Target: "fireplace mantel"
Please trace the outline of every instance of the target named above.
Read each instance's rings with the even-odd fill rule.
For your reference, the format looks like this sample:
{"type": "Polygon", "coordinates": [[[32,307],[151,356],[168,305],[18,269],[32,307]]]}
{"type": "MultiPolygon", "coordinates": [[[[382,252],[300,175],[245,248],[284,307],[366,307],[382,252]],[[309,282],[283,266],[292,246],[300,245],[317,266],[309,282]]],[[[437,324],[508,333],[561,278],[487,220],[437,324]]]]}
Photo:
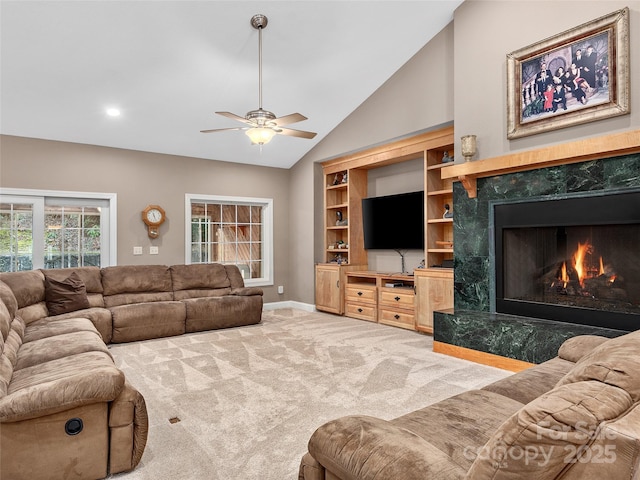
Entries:
{"type": "Polygon", "coordinates": [[[640,130],[624,132],[592,138],[521,152],[475,161],[456,164],[442,168],[441,175],[443,179],[453,178],[459,180],[467,192],[469,198],[476,198],[477,193],[476,182],[478,178],[487,177],[572,163],[582,162],[596,159],[640,152],[640,130]]]}

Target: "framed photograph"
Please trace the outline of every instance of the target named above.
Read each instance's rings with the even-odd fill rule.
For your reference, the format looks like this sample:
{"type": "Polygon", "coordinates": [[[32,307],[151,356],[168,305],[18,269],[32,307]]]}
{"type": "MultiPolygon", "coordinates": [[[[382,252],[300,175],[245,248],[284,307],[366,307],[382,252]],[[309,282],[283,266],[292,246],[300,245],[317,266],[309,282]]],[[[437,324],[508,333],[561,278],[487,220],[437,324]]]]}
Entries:
{"type": "Polygon", "coordinates": [[[507,55],[507,138],[512,139],[629,113],[629,9],[625,8],[511,53],[507,55]]]}

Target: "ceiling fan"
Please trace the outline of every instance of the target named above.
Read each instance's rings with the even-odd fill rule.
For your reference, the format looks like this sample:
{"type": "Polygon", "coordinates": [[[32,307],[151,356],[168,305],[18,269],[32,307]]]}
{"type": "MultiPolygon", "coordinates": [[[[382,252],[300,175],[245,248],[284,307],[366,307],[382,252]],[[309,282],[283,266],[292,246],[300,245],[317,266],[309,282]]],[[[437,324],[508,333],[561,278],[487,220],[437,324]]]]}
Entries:
{"type": "Polygon", "coordinates": [[[256,14],[251,19],[251,24],[259,33],[259,108],[248,112],[244,117],[229,112],[219,111],[214,113],[242,122],[248,126],[243,127],[221,128],[217,129],[201,130],[202,133],[208,133],[235,130],[244,130],[251,140],[252,144],[262,145],[267,143],[277,134],[292,136],[309,139],[315,138],[316,133],[288,128],[282,126],[306,120],[308,118],[299,113],[295,113],[276,118],[275,114],[262,108],[262,30],[267,26],[268,20],[266,16],[261,14],[256,14]]]}

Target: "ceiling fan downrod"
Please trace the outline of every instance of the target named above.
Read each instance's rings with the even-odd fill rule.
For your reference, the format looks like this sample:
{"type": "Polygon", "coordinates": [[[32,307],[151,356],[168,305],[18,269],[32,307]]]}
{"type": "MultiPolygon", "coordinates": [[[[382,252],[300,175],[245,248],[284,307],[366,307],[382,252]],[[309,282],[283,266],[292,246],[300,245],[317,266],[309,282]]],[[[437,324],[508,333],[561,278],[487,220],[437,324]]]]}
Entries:
{"type": "Polygon", "coordinates": [[[251,19],[251,24],[254,28],[258,30],[259,36],[259,110],[262,110],[262,30],[266,27],[268,23],[268,19],[265,15],[261,14],[255,14],[251,19]]]}

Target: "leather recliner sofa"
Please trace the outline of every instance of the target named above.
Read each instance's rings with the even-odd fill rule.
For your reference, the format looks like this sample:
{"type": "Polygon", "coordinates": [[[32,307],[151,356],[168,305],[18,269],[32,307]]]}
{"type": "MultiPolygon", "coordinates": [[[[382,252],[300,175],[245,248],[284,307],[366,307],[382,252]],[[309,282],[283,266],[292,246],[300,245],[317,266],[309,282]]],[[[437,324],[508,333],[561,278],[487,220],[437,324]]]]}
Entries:
{"type": "Polygon", "coordinates": [[[148,339],[199,331],[260,323],[262,310],[262,289],[246,287],[237,266],[216,264],[199,265],[87,267],[53,270],[38,270],[0,274],[0,478],[15,480],[62,479],[93,480],[135,468],[142,456],[146,443],[148,428],[147,412],[143,396],[127,382],[122,371],[116,368],[106,344],[148,339]]]}

